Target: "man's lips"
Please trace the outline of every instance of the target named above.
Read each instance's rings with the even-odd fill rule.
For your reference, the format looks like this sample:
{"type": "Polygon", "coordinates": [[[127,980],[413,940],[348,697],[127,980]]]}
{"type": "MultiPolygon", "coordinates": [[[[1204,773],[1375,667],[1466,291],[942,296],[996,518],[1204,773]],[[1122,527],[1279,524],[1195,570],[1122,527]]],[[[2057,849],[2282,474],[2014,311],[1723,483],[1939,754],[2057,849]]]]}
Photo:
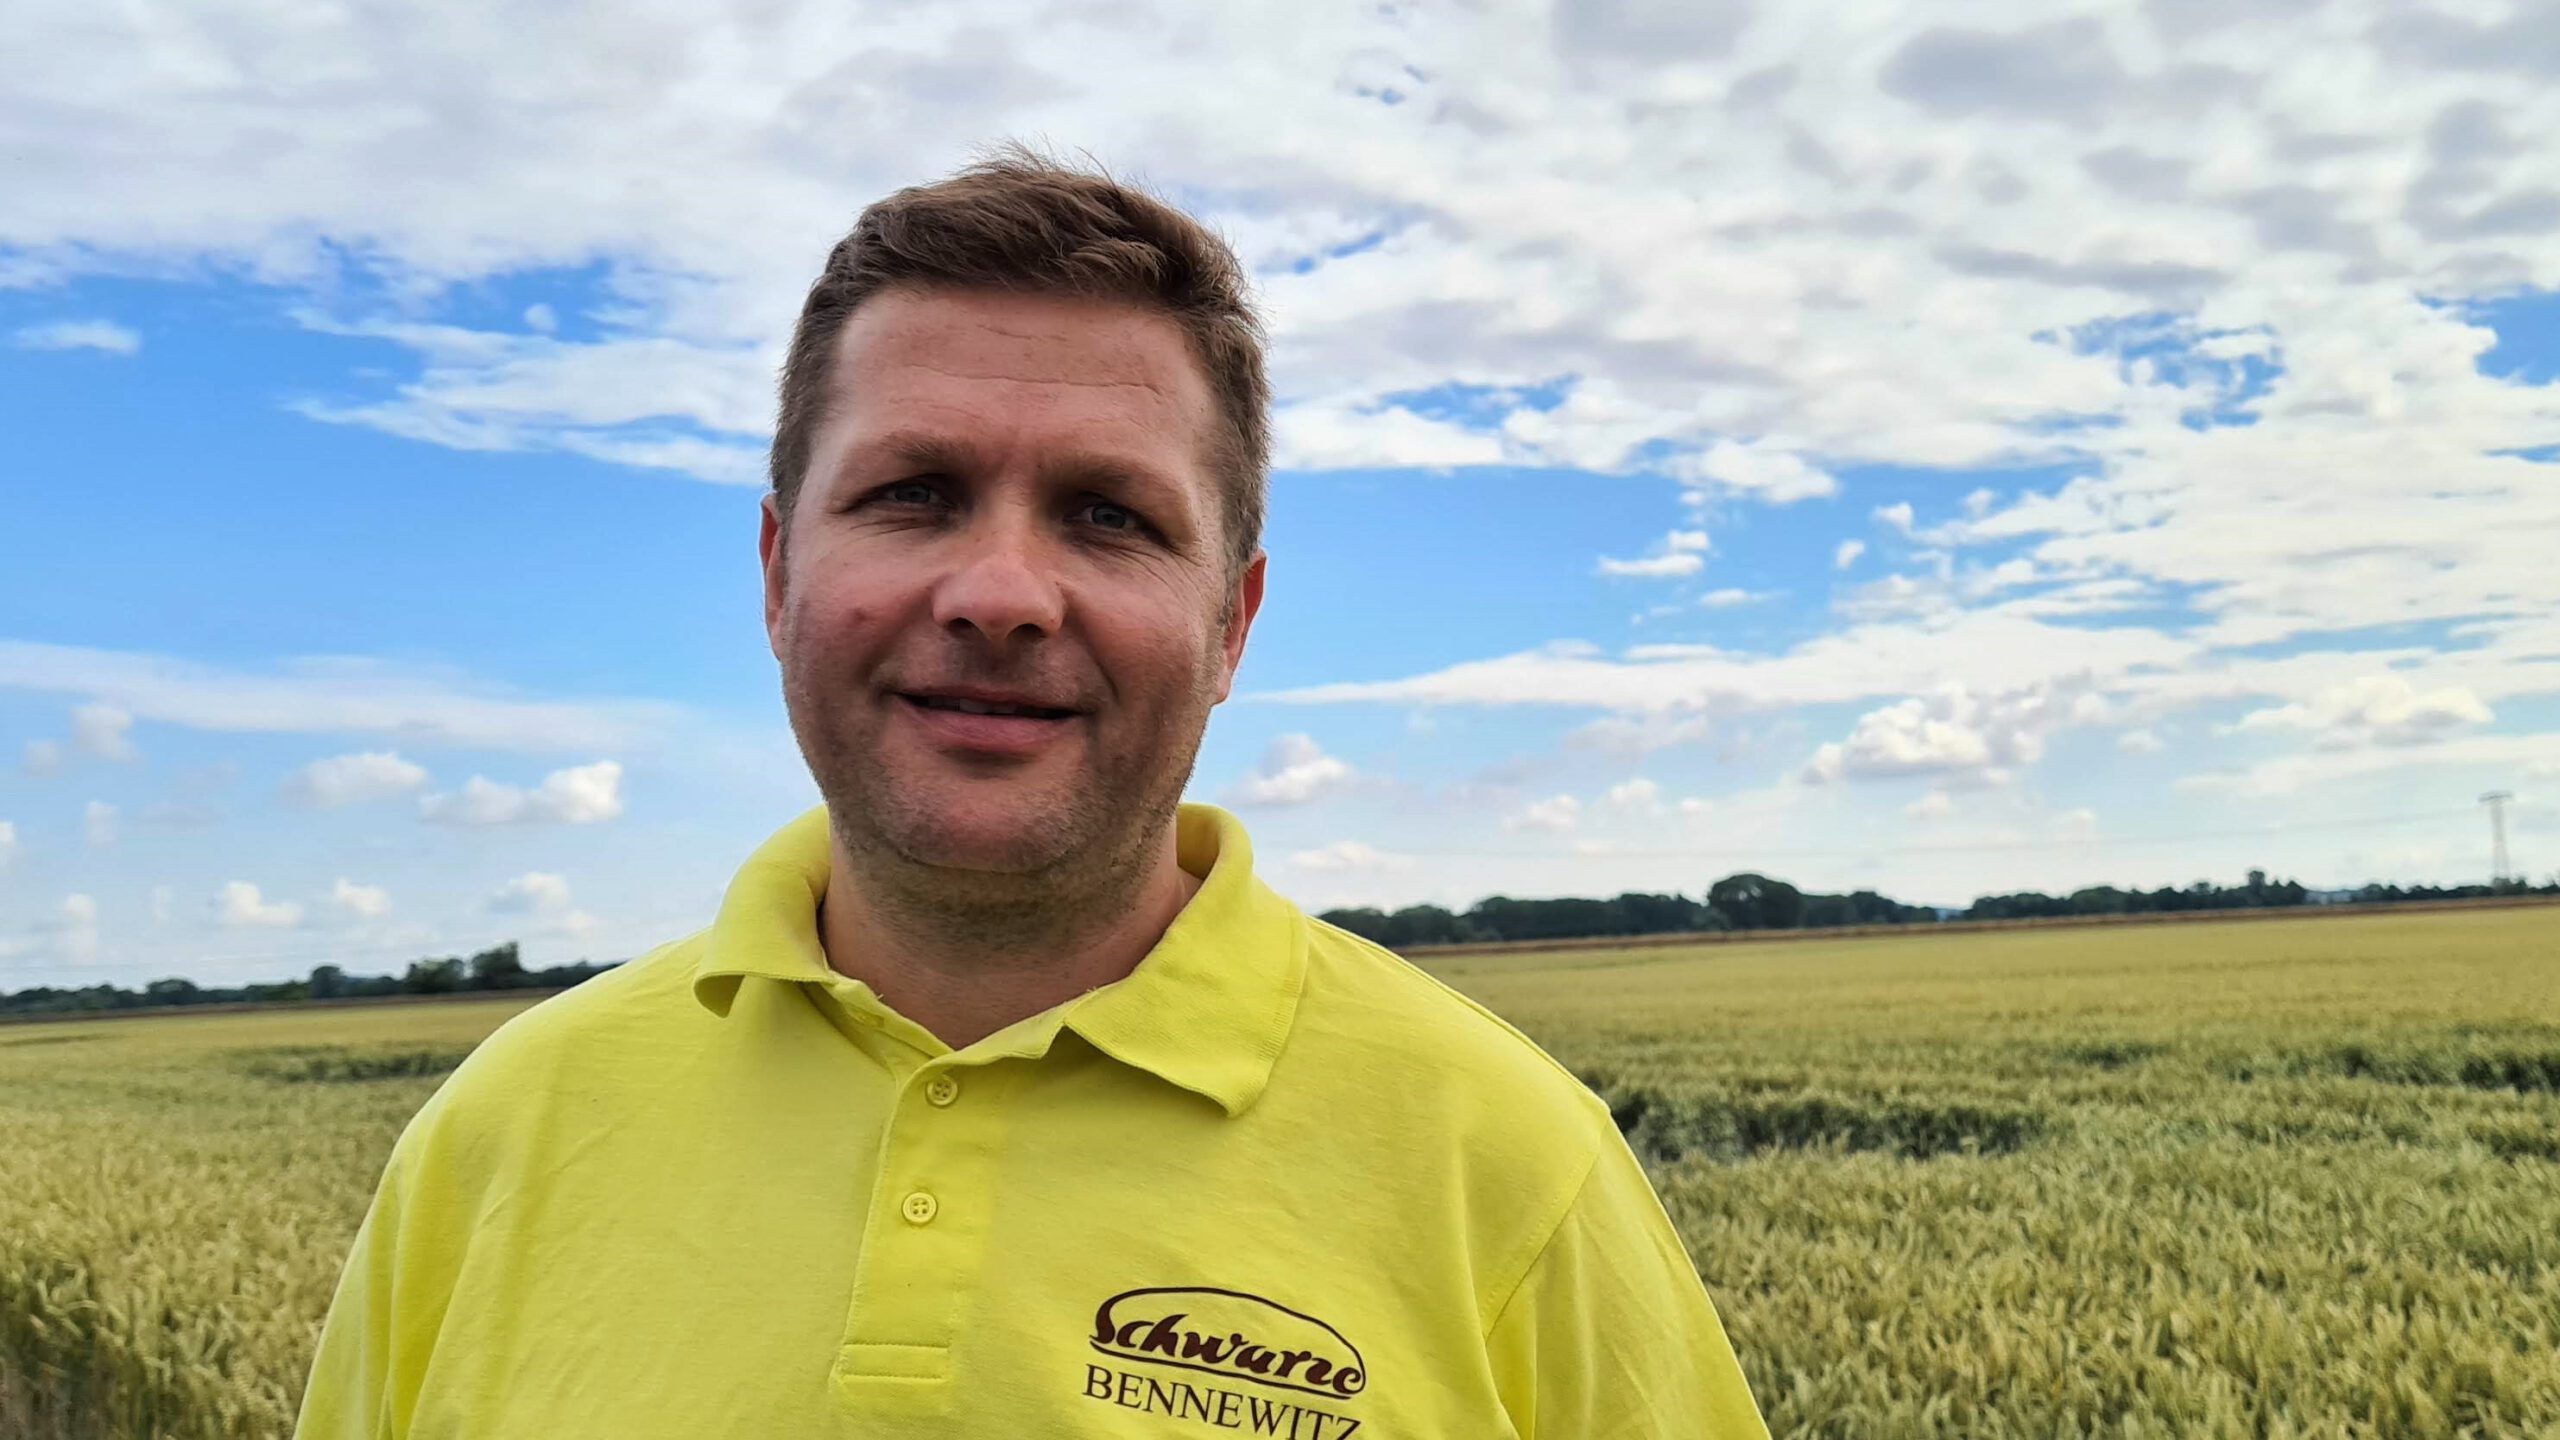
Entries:
{"type": "Polygon", "coordinates": [[[929,704],[924,697],[902,692],[895,697],[898,709],[918,724],[925,737],[940,747],[986,755],[1030,757],[1069,734],[1080,714],[1070,711],[1048,711],[1042,714],[981,714],[929,704]]]}

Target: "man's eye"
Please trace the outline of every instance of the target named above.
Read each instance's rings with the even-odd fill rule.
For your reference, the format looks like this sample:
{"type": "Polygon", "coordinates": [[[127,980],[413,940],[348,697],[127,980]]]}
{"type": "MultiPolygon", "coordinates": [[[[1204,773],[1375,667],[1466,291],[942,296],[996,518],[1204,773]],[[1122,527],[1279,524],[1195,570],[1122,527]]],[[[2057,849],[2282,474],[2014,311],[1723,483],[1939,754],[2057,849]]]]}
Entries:
{"type": "Polygon", "coordinates": [[[934,485],[924,479],[911,479],[892,483],[875,492],[876,497],[898,503],[930,503],[939,495],[934,485]]]}
{"type": "Polygon", "coordinates": [[[1143,529],[1144,523],[1134,512],[1123,506],[1107,501],[1096,501],[1086,507],[1086,512],[1101,517],[1101,527],[1110,530],[1135,532],[1143,529]]]}

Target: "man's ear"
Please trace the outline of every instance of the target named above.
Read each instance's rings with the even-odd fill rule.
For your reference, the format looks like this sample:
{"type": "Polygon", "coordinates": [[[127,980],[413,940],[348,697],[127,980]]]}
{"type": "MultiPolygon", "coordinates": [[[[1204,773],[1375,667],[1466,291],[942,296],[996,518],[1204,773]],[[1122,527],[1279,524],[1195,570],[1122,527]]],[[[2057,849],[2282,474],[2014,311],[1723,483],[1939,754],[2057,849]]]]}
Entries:
{"type": "Polygon", "coordinates": [[[780,513],[777,495],[769,491],[763,498],[760,508],[759,554],[763,580],[764,614],[770,647],[776,658],[780,659],[780,620],[784,593],[786,548],[783,543],[784,518],[780,513]]]}
{"type": "Polygon", "coordinates": [[[1224,662],[1217,702],[1224,702],[1231,692],[1234,677],[1240,665],[1249,630],[1263,599],[1268,552],[1258,550],[1236,582],[1236,588],[1229,598],[1229,615],[1223,640],[1224,662]]]}

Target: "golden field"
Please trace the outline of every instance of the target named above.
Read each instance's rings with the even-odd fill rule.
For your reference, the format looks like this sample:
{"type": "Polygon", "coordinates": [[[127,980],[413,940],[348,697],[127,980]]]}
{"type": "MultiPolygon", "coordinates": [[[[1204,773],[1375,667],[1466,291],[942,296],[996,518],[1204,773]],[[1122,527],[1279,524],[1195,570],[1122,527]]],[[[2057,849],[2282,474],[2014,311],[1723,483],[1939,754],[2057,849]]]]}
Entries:
{"type": "MultiPolygon", "coordinates": [[[[2560,910],[2528,910],[1435,958],[1428,967],[1514,1021],[1611,1099],[1711,1286],[1775,1433],[1843,1437],[2560,1437],[2560,910]]],[[[0,1026],[0,1436],[283,1438],[336,1274],[398,1128],[467,1049],[528,1000],[0,1026]]]]}

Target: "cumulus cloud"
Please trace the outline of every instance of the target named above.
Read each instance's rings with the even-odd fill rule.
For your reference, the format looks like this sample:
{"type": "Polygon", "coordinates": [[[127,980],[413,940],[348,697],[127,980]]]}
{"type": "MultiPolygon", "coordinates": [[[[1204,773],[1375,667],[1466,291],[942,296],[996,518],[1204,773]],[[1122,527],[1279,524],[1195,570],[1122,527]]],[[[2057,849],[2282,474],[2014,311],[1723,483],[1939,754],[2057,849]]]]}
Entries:
{"type": "Polygon", "coordinates": [[[1976,695],[1963,681],[1947,681],[1928,692],[1869,712],[1858,719],[1846,741],[1823,744],[1805,767],[1802,776],[1809,784],[1930,774],[1961,784],[2000,785],[2012,778],[2014,768],[2032,764],[2043,755],[2042,731],[2064,721],[2052,694],[2042,690],[1990,697],[1976,695]]]}
{"type": "Polygon", "coordinates": [[[22,774],[32,779],[52,774],[60,768],[63,756],[61,745],[57,741],[39,739],[26,742],[22,750],[20,769],[22,774]]]}
{"type": "Polygon", "coordinates": [[[1531,804],[1505,819],[1503,825],[1507,831],[1538,831],[1562,833],[1574,830],[1579,824],[1583,808],[1580,800],[1569,794],[1560,794],[1531,804]]]}
{"type": "Polygon", "coordinates": [[[1714,590],[1699,598],[1699,608],[1720,609],[1755,603],[1770,597],[1765,593],[1730,587],[1714,590]]]}
{"type": "Polygon", "coordinates": [[[2151,730],[2138,728],[2126,731],[2119,735],[2116,742],[2119,749],[2126,753],[2139,755],[2156,753],[2165,748],[2165,742],[2151,730]]]}
{"type": "Polygon", "coordinates": [[[565,877],[555,872],[528,871],[504,883],[487,901],[487,908],[496,913],[527,914],[564,910],[571,905],[571,891],[565,877]]]}
{"type": "Polygon", "coordinates": [[[534,932],[579,937],[592,933],[600,923],[595,915],[574,905],[568,881],[556,872],[528,871],[504,883],[484,901],[484,908],[493,913],[523,916],[534,920],[534,932]]]}
{"type": "Polygon", "coordinates": [[[49,351],[91,350],[122,356],[134,355],[141,347],[141,336],[130,328],[107,320],[91,319],[58,321],[23,327],[14,332],[12,343],[22,349],[49,351]]]}
{"type": "Polygon", "coordinates": [[[607,760],[551,772],[532,790],[508,785],[474,775],[457,792],[424,794],[419,800],[419,816],[430,822],[468,827],[483,827],[518,824],[594,824],[618,818],[624,809],[620,791],[623,768],[618,762],[607,760]]]}
{"type": "Polygon", "coordinates": [[[1605,794],[1605,804],[1619,813],[1648,818],[1658,816],[1665,810],[1659,785],[1649,778],[1638,777],[1613,785],[1605,794]]]}
{"type": "Polygon", "coordinates": [[[1703,567],[1703,560],[1699,554],[1692,552],[1675,552],[1659,556],[1634,559],[1603,557],[1598,560],[1596,573],[1605,576],[1651,578],[1675,578],[1697,574],[1703,567]]]}
{"type": "Polygon", "coordinates": [[[1374,872],[1410,869],[1413,863],[1412,857],[1379,850],[1363,841],[1341,840],[1319,848],[1293,852],[1289,858],[1291,864],[1303,870],[1320,873],[1374,872]]]}
{"type": "Polygon", "coordinates": [[[287,929],[298,927],[304,919],[304,908],[299,902],[269,901],[263,897],[260,887],[254,883],[234,880],[223,884],[213,901],[217,921],[225,927],[287,929]]]}
{"type": "Polygon", "coordinates": [[[329,808],[395,798],[416,791],[428,781],[428,771],[391,751],[369,751],[313,760],[286,780],[282,794],[291,803],[311,808],[329,808]]]}
{"type": "Polygon", "coordinates": [[[1831,474],[1805,461],[1800,455],[1767,445],[1741,444],[1726,439],[1671,465],[1672,476],[1697,486],[1711,487],[1773,504],[1784,504],[1836,494],[1839,484],[1831,474]]]}
{"type": "Polygon", "coordinates": [[[103,759],[122,762],[135,760],[136,753],[128,737],[134,716],[116,705],[94,702],[77,706],[71,714],[73,744],[84,753],[103,759]]]}
{"type": "Polygon", "coordinates": [[[14,861],[20,849],[17,827],[13,821],[0,820],[0,871],[6,871],[14,861]]]}
{"type": "Polygon", "coordinates": [[[100,949],[99,910],[94,897],[84,893],[72,893],[65,896],[59,909],[59,928],[61,949],[67,958],[78,962],[93,959],[100,949]]]}
{"type": "Polygon", "coordinates": [[[2239,730],[2289,730],[2311,733],[2324,748],[2369,744],[2408,745],[2427,743],[2494,718],[2494,712],[2470,690],[2456,684],[2422,691],[2402,674],[2374,674],[2331,687],[2303,702],[2251,711],[2236,724],[2239,730]]]}
{"type": "Polygon", "coordinates": [[[1256,769],[1229,787],[1222,798],[1231,805],[1272,807],[1304,804],[1348,789],[1356,780],[1355,770],[1347,762],[1329,754],[1308,734],[1299,732],[1280,735],[1272,743],[1256,769]]]}
{"type": "Polygon", "coordinates": [[[1834,567],[1844,571],[1857,561],[1865,552],[1867,548],[1865,541],[1854,539],[1841,541],[1834,553],[1834,567]]]}
{"type": "Polygon", "coordinates": [[[84,807],[84,825],[87,842],[91,847],[105,847],[113,844],[117,836],[117,807],[106,802],[91,800],[84,807]]]}
{"type": "Polygon", "coordinates": [[[358,920],[378,919],[388,914],[392,907],[387,890],[381,887],[357,884],[342,876],[335,880],[330,897],[331,903],[343,914],[358,920]]]}

